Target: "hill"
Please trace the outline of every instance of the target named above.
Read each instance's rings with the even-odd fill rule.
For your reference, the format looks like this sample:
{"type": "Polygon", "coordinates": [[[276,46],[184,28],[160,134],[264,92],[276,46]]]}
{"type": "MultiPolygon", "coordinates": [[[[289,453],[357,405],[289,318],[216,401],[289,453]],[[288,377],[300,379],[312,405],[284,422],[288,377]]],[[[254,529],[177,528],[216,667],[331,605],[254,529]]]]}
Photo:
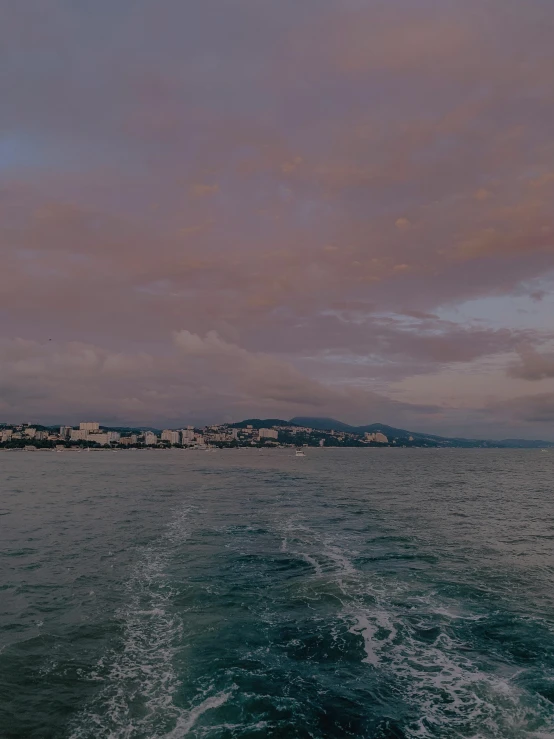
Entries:
{"type": "Polygon", "coordinates": [[[332,418],[322,417],[296,417],[291,419],[290,423],[301,426],[305,426],[324,431],[339,431],[358,434],[380,432],[393,438],[410,438],[408,437],[418,438],[441,439],[442,437],[414,432],[394,427],[384,424],[376,423],[360,426],[355,426],[347,424],[332,418]]]}
{"type": "Polygon", "coordinates": [[[348,433],[359,433],[358,427],[352,426],[332,418],[322,417],[295,417],[288,422],[292,425],[302,426],[324,431],[340,431],[348,433]]]}
{"type": "Polygon", "coordinates": [[[361,426],[353,426],[331,418],[323,417],[295,417],[289,422],[294,425],[310,427],[322,431],[338,431],[357,434],[380,432],[384,433],[389,439],[406,440],[411,437],[415,441],[421,443],[429,442],[434,445],[456,447],[485,447],[508,448],[531,448],[554,447],[554,442],[541,440],[507,439],[501,440],[479,439],[470,439],[459,437],[445,437],[397,428],[384,424],[375,423],[361,426]]]}

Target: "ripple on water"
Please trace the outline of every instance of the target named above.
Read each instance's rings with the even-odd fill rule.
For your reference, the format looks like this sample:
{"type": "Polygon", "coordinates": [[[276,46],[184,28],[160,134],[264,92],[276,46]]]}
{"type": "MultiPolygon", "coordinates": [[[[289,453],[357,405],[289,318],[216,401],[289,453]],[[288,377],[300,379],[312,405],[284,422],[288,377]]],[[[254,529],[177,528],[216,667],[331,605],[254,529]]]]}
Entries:
{"type": "MultiPolygon", "coordinates": [[[[2,590],[3,629],[18,625],[10,645],[1,652],[0,691],[12,698],[9,717],[0,719],[0,735],[60,739],[180,739],[331,738],[402,739],[554,739],[554,635],[551,604],[550,496],[540,498],[544,516],[517,506],[522,479],[513,465],[499,483],[498,464],[489,478],[474,454],[461,475],[460,465],[443,464],[429,452],[419,456],[424,472],[400,454],[381,468],[382,457],[326,456],[316,465],[306,459],[302,475],[291,474],[276,454],[250,468],[246,456],[206,455],[206,461],[182,455],[135,455],[131,471],[120,454],[101,480],[91,459],[80,460],[68,488],[59,481],[46,497],[16,514],[29,517],[18,540],[6,538],[11,588],[2,590]],[[38,531],[36,516],[44,517],[53,506],[51,520],[38,531]],[[434,464],[439,483],[431,492],[427,483],[434,464]],[[118,464],[126,478],[117,478],[118,464]]],[[[525,485],[534,474],[526,468],[525,485]]]]}

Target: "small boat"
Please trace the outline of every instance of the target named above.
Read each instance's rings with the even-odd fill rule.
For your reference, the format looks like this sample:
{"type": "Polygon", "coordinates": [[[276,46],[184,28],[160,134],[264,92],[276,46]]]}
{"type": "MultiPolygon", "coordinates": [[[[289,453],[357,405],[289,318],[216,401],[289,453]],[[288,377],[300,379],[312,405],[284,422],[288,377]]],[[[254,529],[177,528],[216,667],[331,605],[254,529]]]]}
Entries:
{"type": "Polygon", "coordinates": [[[303,452],[302,448],[296,448],[295,456],[298,457],[304,457],[305,455],[304,450],[303,452]]]}

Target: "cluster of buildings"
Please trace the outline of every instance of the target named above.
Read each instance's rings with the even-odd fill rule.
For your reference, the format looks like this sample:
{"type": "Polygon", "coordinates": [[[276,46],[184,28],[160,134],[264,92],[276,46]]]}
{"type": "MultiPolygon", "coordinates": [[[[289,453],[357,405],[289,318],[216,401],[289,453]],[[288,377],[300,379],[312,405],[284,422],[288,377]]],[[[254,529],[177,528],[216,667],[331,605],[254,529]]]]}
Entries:
{"type": "Polygon", "coordinates": [[[0,427],[0,443],[6,443],[12,441],[54,441],[60,438],[58,434],[51,431],[38,429],[27,424],[22,424],[11,427],[5,426],[0,427]]]}
{"type": "Polygon", "coordinates": [[[117,431],[100,428],[99,424],[95,422],[85,422],[79,424],[79,428],[68,427],[64,426],[60,427],[59,436],[60,440],[71,442],[84,442],[96,444],[101,446],[114,445],[131,446],[142,445],[150,447],[160,446],[190,446],[204,444],[204,436],[192,427],[179,430],[164,430],[159,434],[151,430],[135,433],[122,433],[117,431]]]}
{"type": "MultiPolygon", "coordinates": [[[[369,442],[373,442],[377,443],[386,444],[389,442],[388,437],[384,434],[380,432],[376,432],[372,433],[366,432],[364,436],[365,441],[369,442]]],[[[411,436],[409,440],[413,440],[411,436]]]]}
{"type": "Polygon", "coordinates": [[[104,430],[100,429],[99,423],[91,422],[84,423],[80,423],[79,428],[75,428],[67,426],[60,427],[59,434],[59,439],[63,441],[77,442],[82,441],[96,443],[102,446],[108,445],[112,443],[118,443],[122,435],[118,431],[104,430]]]}
{"type": "Polygon", "coordinates": [[[382,432],[366,433],[362,436],[340,431],[325,431],[283,423],[266,427],[248,423],[211,425],[200,429],[190,426],[180,429],[166,429],[160,432],[153,430],[118,430],[101,427],[98,422],[81,422],[77,427],[65,425],[58,428],[38,427],[28,424],[9,426],[0,424],[0,444],[7,447],[42,448],[75,446],[114,447],[160,447],[209,448],[215,446],[257,446],[344,445],[389,444],[388,439],[382,432]]]}
{"type": "Polygon", "coordinates": [[[199,430],[191,426],[175,430],[167,429],[160,432],[149,430],[141,432],[129,433],[103,428],[96,422],[81,422],[78,427],[60,425],[59,430],[38,428],[29,424],[10,426],[4,425],[0,427],[0,443],[5,444],[9,442],[25,442],[30,445],[40,442],[52,442],[56,444],[92,444],[100,446],[133,446],[140,445],[152,447],[161,446],[205,446],[218,443],[228,444],[240,441],[256,443],[262,440],[277,440],[279,435],[277,430],[272,428],[253,429],[252,426],[242,429],[224,425],[209,426],[199,430]]]}

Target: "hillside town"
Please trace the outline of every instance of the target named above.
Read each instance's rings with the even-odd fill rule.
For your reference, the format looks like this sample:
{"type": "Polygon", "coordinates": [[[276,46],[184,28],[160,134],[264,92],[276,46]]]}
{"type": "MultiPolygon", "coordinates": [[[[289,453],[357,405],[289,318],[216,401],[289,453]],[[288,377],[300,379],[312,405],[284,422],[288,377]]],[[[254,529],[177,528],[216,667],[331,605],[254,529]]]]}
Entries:
{"type": "MultiPolygon", "coordinates": [[[[384,446],[395,445],[397,441],[378,431],[360,434],[331,430],[321,430],[284,422],[263,427],[254,419],[252,423],[220,424],[197,428],[190,426],[179,429],[127,429],[103,427],[97,422],[82,422],[77,426],[48,427],[27,423],[16,425],[0,424],[0,448],[32,451],[41,449],[66,450],[87,448],[100,449],[167,449],[171,448],[196,449],[251,447],[348,446],[384,446]]],[[[410,436],[405,442],[409,443],[414,440],[410,436]]]]}

